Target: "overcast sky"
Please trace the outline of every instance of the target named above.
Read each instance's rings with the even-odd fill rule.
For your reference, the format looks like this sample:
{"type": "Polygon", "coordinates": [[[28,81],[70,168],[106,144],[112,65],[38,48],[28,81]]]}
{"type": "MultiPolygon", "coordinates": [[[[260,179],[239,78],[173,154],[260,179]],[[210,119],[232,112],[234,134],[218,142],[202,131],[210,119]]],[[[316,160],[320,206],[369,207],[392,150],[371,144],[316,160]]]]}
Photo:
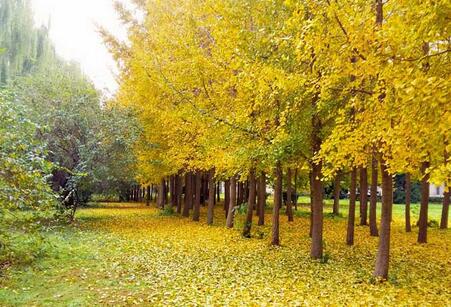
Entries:
{"type": "Polygon", "coordinates": [[[74,60],[80,63],[83,70],[94,82],[97,88],[101,90],[106,89],[112,93],[116,90],[117,86],[114,77],[116,68],[112,58],[103,44],[101,39],[96,29],[96,25],[101,25],[105,27],[118,37],[125,38],[125,32],[118,19],[113,6],[113,0],[31,0],[36,18],[38,24],[42,23],[47,24],[50,18],[51,27],[50,30],[50,35],[55,45],[56,50],[59,55],[68,60],[74,60]]]}

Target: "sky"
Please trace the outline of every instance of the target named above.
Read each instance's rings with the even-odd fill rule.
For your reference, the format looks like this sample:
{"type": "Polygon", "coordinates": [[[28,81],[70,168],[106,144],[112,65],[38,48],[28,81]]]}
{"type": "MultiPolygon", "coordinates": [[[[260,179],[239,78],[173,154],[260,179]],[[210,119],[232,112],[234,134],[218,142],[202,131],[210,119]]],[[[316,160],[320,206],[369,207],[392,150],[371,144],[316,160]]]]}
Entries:
{"type": "Polygon", "coordinates": [[[126,37],[125,29],[121,24],[115,11],[113,5],[113,0],[31,0],[37,25],[42,24],[46,24],[50,21],[50,36],[55,46],[57,53],[67,60],[80,63],[82,70],[94,83],[99,90],[105,90],[107,94],[113,94],[117,88],[117,84],[115,78],[117,71],[114,61],[104,45],[100,36],[97,31],[97,25],[103,26],[116,36],[122,39],[126,37]]]}

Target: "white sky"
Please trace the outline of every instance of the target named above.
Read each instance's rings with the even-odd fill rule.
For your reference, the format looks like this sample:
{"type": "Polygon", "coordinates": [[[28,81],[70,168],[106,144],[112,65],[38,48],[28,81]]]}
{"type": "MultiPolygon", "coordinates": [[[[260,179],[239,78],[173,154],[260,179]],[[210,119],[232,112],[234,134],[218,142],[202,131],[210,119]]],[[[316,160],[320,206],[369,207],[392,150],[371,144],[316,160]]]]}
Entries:
{"type": "Polygon", "coordinates": [[[113,6],[113,0],[32,0],[31,2],[34,10],[37,24],[47,24],[50,17],[50,36],[55,46],[57,53],[67,60],[73,60],[79,62],[83,70],[93,81],[98,89],[113,93],[117,89],[117,85],[115,81],[116,66],[111,56],[103,44],[102,40],[97,32],[97,25],[103,26],[116,36],[122,38],[126,37],[125,29],[119,21],[113,6]]]}

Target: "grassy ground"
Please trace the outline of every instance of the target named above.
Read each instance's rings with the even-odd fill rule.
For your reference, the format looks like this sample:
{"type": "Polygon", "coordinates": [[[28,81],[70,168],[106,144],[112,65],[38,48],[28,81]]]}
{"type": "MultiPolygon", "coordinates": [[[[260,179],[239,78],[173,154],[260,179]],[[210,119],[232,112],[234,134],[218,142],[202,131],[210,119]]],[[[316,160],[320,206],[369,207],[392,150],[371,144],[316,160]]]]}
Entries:
{"type": "MultiPolygon", "coordinates": [[[[156,305],[192,306],[197,305],[336,305],[420,305],[451,306],[451,236],[449,230],[429,229],[427,246],[416,244],[417,228],[410,234],[404,233],[402,219],[404,213],[401,206],[395,206],[392,240],[391,268],[389,282],[382,284],[375,282],[371,276],[378,239],[369,237],[367,227],[356,227],[355,246],[349,247],[344,244],[346,220],[338,217],[325,219],[324,235],[326,256],[323,263],[309,259],[308,217],[303,213],[292,223],[287,223],[285,215],[281,217],[281,248],[269,247],[270,225],[253,228],[253,239],[245,239],[240,236],[244,215],[238,215],[234,230],[224,229],[223,211],[218,206],[213,227],[174,216],[162,216],[159,210],[136,204],[110,204],[82,210],[77,215],[77,225],[61,228],[46,234],[48,241],[48,255],[29,266],[7,268],[0,280],[0,306],[27,306],[156,305]]],[[[440,216],[440,206],[431,205],[430,215],[433,220],[440,216]]],[[[205,209],[201,218],[205,221],[205,209]]],[[[343,202],[343,212],[347,209],[343,202]]],[[[301,206],[300,211],[308,210],[301,206]]],[[[271,221],[268,213],[266,220],[271,221]]]]}

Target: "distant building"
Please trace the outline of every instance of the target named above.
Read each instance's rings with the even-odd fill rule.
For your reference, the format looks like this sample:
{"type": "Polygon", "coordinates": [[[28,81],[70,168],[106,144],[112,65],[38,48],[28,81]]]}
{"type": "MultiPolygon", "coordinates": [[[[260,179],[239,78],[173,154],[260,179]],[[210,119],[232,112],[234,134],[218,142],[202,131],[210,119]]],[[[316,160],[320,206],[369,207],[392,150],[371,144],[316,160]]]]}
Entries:
{"type": "Polygon", "coordinates": [[[433,185],[435,184],[430,184],[429,189],[429,196],[432,197],[443,197],[444,195],[444,185],[439,186],[433,185]]]}

